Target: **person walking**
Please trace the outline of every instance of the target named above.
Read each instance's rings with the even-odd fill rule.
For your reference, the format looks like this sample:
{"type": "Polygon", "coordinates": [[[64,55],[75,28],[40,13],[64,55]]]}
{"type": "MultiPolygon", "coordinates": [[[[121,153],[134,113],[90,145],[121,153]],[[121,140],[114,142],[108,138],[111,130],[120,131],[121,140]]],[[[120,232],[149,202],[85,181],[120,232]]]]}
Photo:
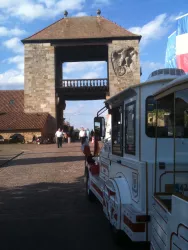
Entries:
{"type": "Polygon", "coordinates": [[[61,147],[62,147],[62,142],[63,132],[60,128],[56,131],[55,135],[57,139],[57,144],[58,148],[61,147]]]}
{"type": "Polygon", "coordinates": [[[83,127],[82,127],[79,133],[79,135],[81,142],[81,144],[82,146],[85,141],[86,137],[86,133],[83,127]]]}

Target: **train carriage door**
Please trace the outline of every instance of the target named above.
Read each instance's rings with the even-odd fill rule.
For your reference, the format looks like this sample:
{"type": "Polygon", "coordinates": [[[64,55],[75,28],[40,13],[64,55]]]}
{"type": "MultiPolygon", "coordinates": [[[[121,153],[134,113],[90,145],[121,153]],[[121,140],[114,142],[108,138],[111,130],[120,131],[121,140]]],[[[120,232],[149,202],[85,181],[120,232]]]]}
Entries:
{"type": "Polygon", "coordinates": [[[175,112],[175,128],[174,149],[174,172],[175,170],[174,177],[175,191],[183,194],[187,196],[188,196],[188,89],[186,89],[175,92],[174,98],[175,112]]]}
{"type": "MultiPolygon", "coordinates": [[[[152,95],[146,99],[146,132],[147,136],[151,138],[155,138],[155,148],[154,146],[155,154],[155,171],[154,192],[171,192],[173,183],[173,154],[174,150],[173,143],[173,138],[174,132],[173,134],[174,118],[174,95],[172,94],[160,99],[156,103],[152,95]]],[[[144,146],[147,147],[147,145],[144,146]]]]}

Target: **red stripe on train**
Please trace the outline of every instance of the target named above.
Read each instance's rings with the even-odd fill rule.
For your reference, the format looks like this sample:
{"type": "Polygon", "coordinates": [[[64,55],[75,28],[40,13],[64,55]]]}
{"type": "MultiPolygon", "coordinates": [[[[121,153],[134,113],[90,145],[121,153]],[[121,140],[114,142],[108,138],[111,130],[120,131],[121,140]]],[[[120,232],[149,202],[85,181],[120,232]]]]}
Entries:
{"type": "Polygon", "coordinates": [[[145,232],[145,223],[133,223],[130,219],[125,216],[124,217],[124,223],[132,230],[130,231],[137,232],[145,232]]]}
{"type": "Polygon", "coordinates": [[[103,197],[103,193],[95,183],[91,182],[92,187],[94,188],[101,197],[103,197]]]}

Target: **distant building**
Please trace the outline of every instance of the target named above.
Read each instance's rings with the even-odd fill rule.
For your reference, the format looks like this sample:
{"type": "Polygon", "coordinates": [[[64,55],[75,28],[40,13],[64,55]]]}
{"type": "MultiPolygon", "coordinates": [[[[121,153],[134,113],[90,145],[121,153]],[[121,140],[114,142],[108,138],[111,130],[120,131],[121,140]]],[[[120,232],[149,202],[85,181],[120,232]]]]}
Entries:
{"type": "Polygon", "coordinates": [[[37,136],[52,137],[54,136],[52,124],[51,120],[52,118],[50,114],[45,112],[41,113],[24,113],[24,90],[7,90],[5,91],[0,91],[0,133],[5,139],[9,139],[10,136],[16,133],[22,134],[25,138],[26,142],[32,141],[33,135],[37,136]]]}

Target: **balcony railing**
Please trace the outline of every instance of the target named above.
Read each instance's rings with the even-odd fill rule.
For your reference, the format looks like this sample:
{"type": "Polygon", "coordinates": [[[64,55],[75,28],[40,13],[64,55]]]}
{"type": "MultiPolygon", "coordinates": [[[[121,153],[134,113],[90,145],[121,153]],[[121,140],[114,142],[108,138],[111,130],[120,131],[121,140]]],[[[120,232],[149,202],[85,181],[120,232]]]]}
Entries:
{"type": "Polygon", "coordinates": [[[103,87],[107,88],[108,86],[108,79],[106,78],[100,78],[98,79],[74,79],[62,80],[62,86],[60,87],[65,88],[84,88],[99,87],[103,87]]]}

